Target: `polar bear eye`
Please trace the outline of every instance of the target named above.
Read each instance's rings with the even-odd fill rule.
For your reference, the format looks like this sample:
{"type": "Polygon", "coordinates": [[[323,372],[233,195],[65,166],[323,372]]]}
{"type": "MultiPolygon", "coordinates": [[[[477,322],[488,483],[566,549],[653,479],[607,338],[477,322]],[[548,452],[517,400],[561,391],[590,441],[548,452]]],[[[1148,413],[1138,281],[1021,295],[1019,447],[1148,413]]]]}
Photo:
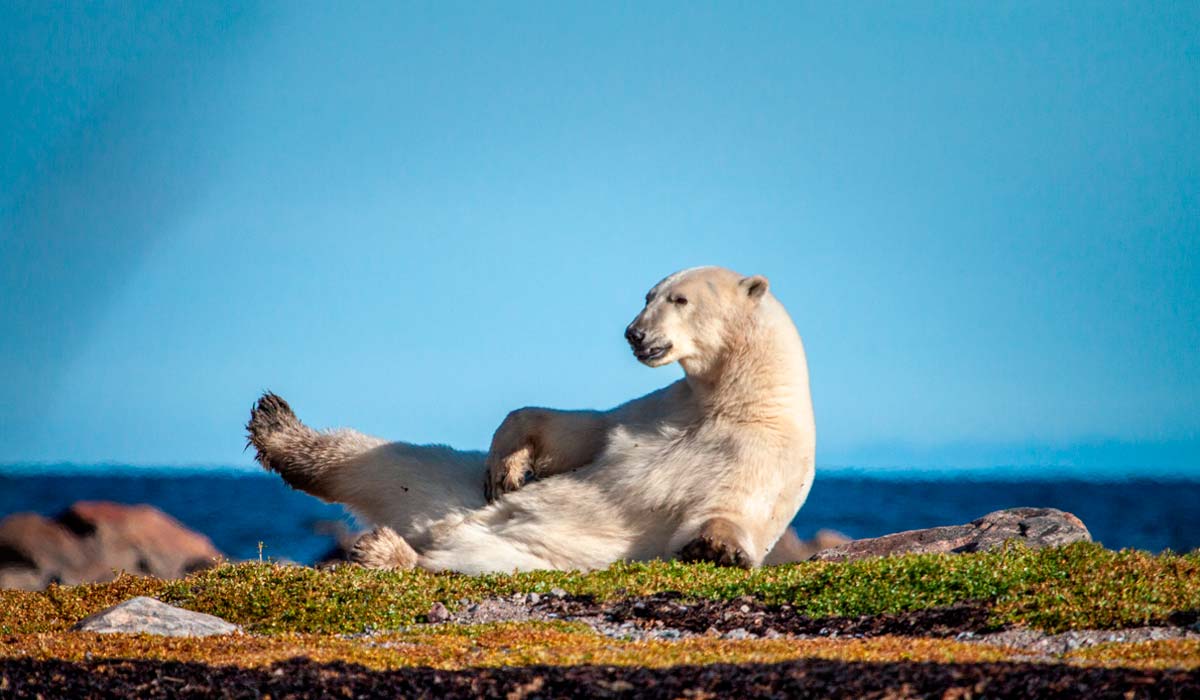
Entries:
{"type": "Polygon", "coordinates": [[[681,306],[687,305],[688,301],[685,297],[677,296],[672,300],[674,304],[681,306]]]}

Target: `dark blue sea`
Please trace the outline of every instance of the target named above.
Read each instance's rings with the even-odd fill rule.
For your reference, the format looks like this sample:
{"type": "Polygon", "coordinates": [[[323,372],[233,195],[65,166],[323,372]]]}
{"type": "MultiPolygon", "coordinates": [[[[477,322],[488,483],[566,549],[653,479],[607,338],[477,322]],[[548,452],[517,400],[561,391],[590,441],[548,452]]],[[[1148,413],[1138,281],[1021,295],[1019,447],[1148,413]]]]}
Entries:
{"type": "MultiPolygon", "coordinates": [[[[917,478],[839,472],[819,475],[809,498],[793,524],[803,538],[822,528],[837,529],[855,538],[876,536],[903,530],[966,522],[997,509],[1021,506],[1055,507],[1074,513],[1086,523],[1095,539],[1112,548],[1187,551],[1200,547],[1200,481],[1184,479],[1097,481],[1069,479],[1017,480],[962,479],[951,476],[917,478]]],[[[287,488],[279,478],[264,473],[237,471],[116,470],[112,473],[50,474],[0,472],[0,517],[25,510],[52,516],[79,499],[152,504],[212,539],[219,550],[234,559],[257,558],[261,541],[265,557],[311,563],[332,547],[333,539],[327,534],[330,521],[352,524],[344,510],[287,488]]]]}

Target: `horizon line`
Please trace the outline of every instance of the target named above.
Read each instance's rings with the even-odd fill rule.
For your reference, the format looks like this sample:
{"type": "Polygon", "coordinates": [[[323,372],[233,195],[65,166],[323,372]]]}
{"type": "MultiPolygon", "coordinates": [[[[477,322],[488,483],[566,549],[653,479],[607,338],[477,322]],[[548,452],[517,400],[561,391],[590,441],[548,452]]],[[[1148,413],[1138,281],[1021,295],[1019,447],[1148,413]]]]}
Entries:
{"type": "MultiPolygon", "coordinates": [[[[1200,481],[1200,470],[1167,466],[1095,466],[1071,464],[1009,464],[952,466],[935,464],[862,465],[832,463],[817,465],[817,473],[839,478],[861,478],[883,480],[943,480],[955,478],[971,481],[1041,481],[1063,480],[1099,482],[1124,482],[1141,480],[1200,481]]],[[[254,464],[188,463],[130,463],[110,461],[88,462],[28,462],[0,462],[0,477],[115,476],[164,476],[208,474],[241,477],[271,477],[276,475],[254,464]]]]}

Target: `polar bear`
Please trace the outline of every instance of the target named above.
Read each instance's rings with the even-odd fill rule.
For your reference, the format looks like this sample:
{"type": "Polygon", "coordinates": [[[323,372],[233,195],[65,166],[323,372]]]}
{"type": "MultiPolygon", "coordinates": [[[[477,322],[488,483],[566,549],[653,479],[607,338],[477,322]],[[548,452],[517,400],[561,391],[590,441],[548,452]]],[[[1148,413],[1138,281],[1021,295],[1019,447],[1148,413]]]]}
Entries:
{"type": "Polygon", "coordinates": [[[348,430],[317,432],[303,425],[284,400],[268,392],[253,409],[247,431],[259,462],[294,487],[328,501],[343,503],[377,528],[358,542],[353,557],[367,566],[478,573],[544,569],[591,570],[619,561],[678,558],[745,567],[759,566],[806,499],[814,478],[815,430],[804,347],[792,321],[763,276],[744,276],[716,266],[679,271],[655,285],[625,335],[637,359],[652,368],[680,362],[686,377],[662,389],[608,411],[565,411],[527,407],[510,413],[497,430],[488,454],[383,441],[348,430]]]}

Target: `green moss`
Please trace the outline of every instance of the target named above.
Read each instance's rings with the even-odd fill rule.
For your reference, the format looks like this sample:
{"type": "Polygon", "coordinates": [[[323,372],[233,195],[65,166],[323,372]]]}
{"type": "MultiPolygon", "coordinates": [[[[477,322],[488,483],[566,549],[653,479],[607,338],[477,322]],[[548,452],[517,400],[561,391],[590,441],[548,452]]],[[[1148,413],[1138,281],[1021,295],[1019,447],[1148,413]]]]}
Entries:
{"type": "Polygon", "coordinates": [[[1175,612],[1200,612],[1200,553],[1181,556],[1167,554],[1157,556],[1134,550],[1115,552],[1093,545],[1045,550],[1021,565],[1028,568],[1025,585],[1010,590],[996,599],[995,615],[998,620],[1016,623],[1052,632],[1081,628],[1116,628],[1144,625],[1163,620],[1175,612]]]}
{"type": "Polygon", "coordinates": [[[337,633],[396,628],[421,620],[435,601],[453,608],[460,601],[523,592],[548,592],[553,588],[604,599],[676,590],[691,598],[729,599],[749,594],[769,604],[786,603],[813,617],[850,616],[909,611],[967,601],[983,601],[993,606],[993,621],[1056,631],[1071,628],[1122,627],[1163,619],[1175,612],[1200,610],[1200,553],[1151,555],[1135,551],[1112,552],[1094,544],[1077,544],[1065,548],[1033,551],[1017,546],[986,554],[909,556],[844,563],[808,563],[746,571],[675,562],[623,563],[592,573],[552,572],[486,576],[372,571],[346,566],[331,571],[258,563],[226,565],[173,582],[124,576],[110,584],[53,588],[36,594],[0,590],[0,633],[51,631],[65,629],[82,617],[134,595],[150,595],[183,607],[217,615],[259,633],[337,633]]]}

